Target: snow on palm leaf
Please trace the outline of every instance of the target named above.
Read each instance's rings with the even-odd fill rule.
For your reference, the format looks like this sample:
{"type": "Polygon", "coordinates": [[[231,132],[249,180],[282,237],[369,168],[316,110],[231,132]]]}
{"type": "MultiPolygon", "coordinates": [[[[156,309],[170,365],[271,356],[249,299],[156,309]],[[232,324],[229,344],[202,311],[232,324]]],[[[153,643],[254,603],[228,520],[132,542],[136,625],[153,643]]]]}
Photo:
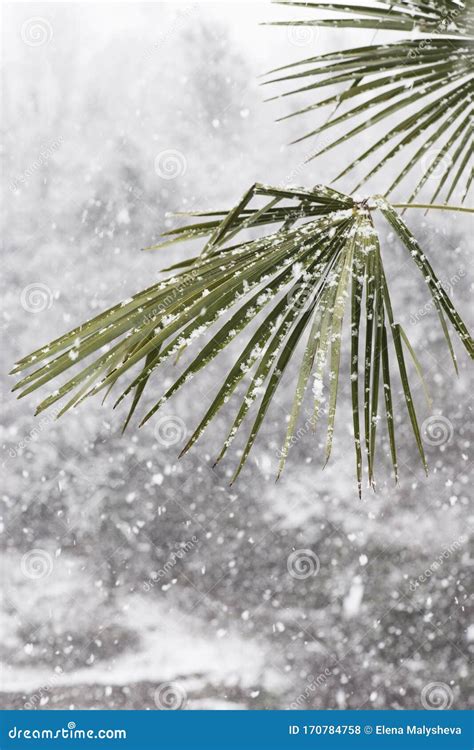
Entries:
{"type": "Polygon", "coordinates": [[[368,45],[311,57],[271,71],[274,76],[268,83],[288,83],[292,88],[281,96],[314,91],[316,96],[328,86],[340,86],[340,90],[288,115],[304,115],[309,117],[320,108],[329,107],[330,117],[319,127],[310,129],[298,141],[318,136],[331,128],[341,126],[348,130],[314,152],[313,159],[376,125],[376,135],[370,147],[345,166],[336,179],[346,176],[359,165],[376,162],[354,188],[354,192],[393,159],[400,160],[405,150],[412,153],[384,194],[388,196],[414,167],[421,164],[423,173],[408,200],[413,200],[431,178],[434,186],[432,201],[443,195],[446,203],[459,191],[459,203],[464,203],[472,182],[472,99],[474,92],[474,10],[471,2],[458,0],[402,0],[394,5],[390,0],[380,0],[377,4],[364,0],[348,5],[341,2],[282,2],[278,3],[303,9],[310,17],[292,21],[275,21],[271,25],[321,26],[410,33],[409,38],[381,44],[373,42],[368,45]],[[341,109],[347,105],[346,110],[337,114],[332,108],[341,109]],[[324,15],[328,11],[338,13],[337,17],[324,15]]]}
{"type": "Polygon", "coordinates": [[[202,252],[166,270],[172,275],[85,323],[21,360],[13,373],[35,368],[15,386],[24,397],[74,367],[77,372],[38,405],[37,414],[61,399],[66,399],[61,414],[93,394],[107,392],[118,382],[129,378],[116,404],[129,396],[131,403],[126,425],[136,408],[148,382],[158,368],[207,338],[183,372],[143,417],[142,425],[177,391],[239,336],[247,341],[207,411],[182,452],[190,448],[243,381],[248,385],[217,461],[223,457],[249,412],[256,415],[235,476],[239,475],[290,362],[299,362],[299,373],[278,469],[282,471],[299,419],[305,394],[313,393],[313,427],[319,419],[324,392],[327,386],[327,435],[325,459],[330,457],[336,412],[344,316],[350,309],[351,347],[350,371],[357,478],[361,490],[363,452],[366,456],[369,481],[373,485],[377,427],[383,401],[394,473],[398,477],[390,364],[393,352],[416,442],[425,470],[426,462],[406,368],[405,355],[412,357],[421,378],[421,368],[403,329],[394,319],[378,238],[371,214],[380,209],[424,276],[456,366],[446,320],[451,323],[471,357],[474,353],[474,343],[418,244],[394,208],[381,197],[360,202],[333,189],[318,185],[311,190],[278,188],[256,184],[230,212],[199,213],[200,221],[171,231],[160,246],[207,236],[202,252]],[[257,230],[261,236],[242,240],[242,235],[257,230]],[[252,207],[253,202],[264,198],[264,206],[252,207]],[[137,374],[131,374],[135,365],[141,367],[137,374]],[[361,415],[364,428],[361,438],[361,415]]]}

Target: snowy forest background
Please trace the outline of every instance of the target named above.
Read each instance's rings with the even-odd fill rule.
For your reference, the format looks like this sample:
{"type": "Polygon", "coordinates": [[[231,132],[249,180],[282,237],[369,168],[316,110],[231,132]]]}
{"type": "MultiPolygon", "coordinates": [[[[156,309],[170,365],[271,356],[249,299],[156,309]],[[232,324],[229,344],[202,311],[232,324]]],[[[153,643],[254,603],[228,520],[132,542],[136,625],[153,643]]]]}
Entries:
{"type": "MultiPolygon", "coordinates": [[[[228,486],[236,455],[215,471],[211,467],[229,418],[224,413],[188,456],[177,461],[180,446],[215,392],[231,358],[226,354],[167,406],[167,421],[120,433],[124,416],[93,400],[56,422],[53,414],[34,419],[35,397],[16,402],[4,373],[3,479],[2,502],[1,706],[21,708],[466,708],[469,702],[468,657],[474,638],[468,583],[473,561],[469,546],[470,432],[472,400],[465,355],[459,348],[460,378],[456,378],[422,279],[389,233],[384,244],[396,313],[405,326],[425,368],[436,406],[428,413],[413,379],[432,474],[424,478],[399,397],[400,486],[393,486],[384,444],[378,456],[378,488],[357,498],[347,380],[342,387],[332,460],[322,472],[322,431],[297,441],[280,482],[273,482],[290,395],[281,390],[245,471],[235,486],[228,486]]],[[[168,212],[231,207],[254,181],[308,186],[331,180],[345,152],[304,165],[314,143],[284,146],[302,133],[300,121],[273,122],[295,106],[288,98],[265,104],[263,100],[278,91],[260,86],[257,76],[284,63],[353,41],[348,32],[306,31],[258,26],[258,21],[292,17],[286,8],[255,3],[7,4],[3,6],[3,149],[4,371],[32,349],[152,282],[161,267],[189,252],[187,248],[150,253],[139,252],[177,221],[168,212]]],[[[409,211],[405,216],[467,322],[472,268],[469,263],[469,220],[462,216],[409,211]]],[[[142,408],[150,405],[164,384],[151,386],[142,408]]]]}

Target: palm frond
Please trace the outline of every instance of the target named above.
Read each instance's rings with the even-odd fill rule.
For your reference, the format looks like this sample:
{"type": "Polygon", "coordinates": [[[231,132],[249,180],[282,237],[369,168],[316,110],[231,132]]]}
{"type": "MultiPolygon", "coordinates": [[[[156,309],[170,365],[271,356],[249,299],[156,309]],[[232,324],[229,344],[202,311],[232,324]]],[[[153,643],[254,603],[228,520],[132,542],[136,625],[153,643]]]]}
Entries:
{"type": "Polygon", "coordinates": [[[178,360],[183,352],[192,353],[196,341],[208,338],[177,378],[141,419],[144,424],[186,383],[240,336],[246,342],[208,409],[183,450],[188,451],[242,383],[247,385],[228,435],[217,460],[221,460],[249,414],[256,412],[234,479],[244,465],[278,389],[293,363],[299,361],[299,372],[278,468],[282,470],[302,414],[305,397],[312,393],[312,411],[306,419],[313,428],[327,403],[327,437],[325,459],[329,459],[333,439],[346,308],[350,308],[351,359],[350,373],[357,479],[360,491],[362,479],[361,416],[362,412],[369,482],[373,484],[379,416],[379,393],[382,380],[391,458],[396,479],[398,474],[393,411],[394,406],[389,347],[390,336],[406,405],[421,459],[426,468],[426,463],[404,354],[413,358],[418,375],[422,370],[408,339],[394,317],[373,214],[378,211],[388,221],[424,277],[437,310],[450,351],[454,354],[447,326],[448,320],[472,358],[474,354],[474,343],[417,242],[395,209],[382,197],[358,202],[334,189],[318,185],[311,190],[280,188],[255,184],[232,210],[197,214],[198,221],[167,233],[165,242],[208,237],[201,253],[175,265],[173,274],[106,311],[22,359],[12,372],[25,373],[15,388],[24,397],[74,368],[76,372],[38,405],[37,413],[64,398],[63,413],[94,394],[107,393],[119,381],[124,384],[116,405],[128,396],[131,401],[127,425],[149,383],[161,365],[178,360]],[[362,362],[359,343],[361,327],[366,331],[362,362]],[[249,231],[259,235],[248,240],[249,231]],[[254,205],[264,197],[264,206],[254,205]],[[304,341],[302,356],[298,346],[304,341]]]}
{"type": "Polygon", "coordinates": [[[460,0],[402,0],[395,4],[390,0],[363,0],[350,4],[335,2],[297,2],[277,0],[277,4],[299,7],[317,14],[317,18],[289,21],[275,21],[271,25],[294,25],[409,32],[409,38],[381,44],[377,43],[311,57],[271,71],[269,83],[286,83],[292,88],[280,95],[284,97],[304,92],[313,92],[317,95],[328,86],[339,88],[338,92],[291,113],[288,117],[310,114],[322,108],[347,105],[346,111],[303,134],[297,141],[318,137],[337,126],[344,127],[345,133],[315,149],[313,159],[377,125],[377,137],[368,149],[358,154],[337,176],[338,180],[376,158],[375,164],[354,187],[353,192],[391,161],[396,160],[398,173],[384,194],[390,195],[398,184],[421,163],[423,174],[415,184],[411,198],[415,198],[434,172],[437,179],[434,183],[432,198],[444,195],[447,202],[458,189],[461,203],[465,201],[472,179],[472,98],[474,91],[474,10],[469,2],[460,0]],[[419,147],[409,155],[401,170],[398,165],[404,151],[410,153],[410,145],[419,147]],[[324,13],[335,11],[340,15],[324,17],[324,13]]]}

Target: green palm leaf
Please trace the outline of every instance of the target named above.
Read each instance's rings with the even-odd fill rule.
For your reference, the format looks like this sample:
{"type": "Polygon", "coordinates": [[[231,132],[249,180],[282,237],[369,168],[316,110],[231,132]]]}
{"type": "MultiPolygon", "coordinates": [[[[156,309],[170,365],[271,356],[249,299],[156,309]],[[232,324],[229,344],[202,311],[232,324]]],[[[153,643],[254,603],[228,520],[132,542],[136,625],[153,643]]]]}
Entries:
{"type": "Polygon", "coordinates": [[[191,359],[142,419],[144,424],[179,390],[235,340],[245,341],[241,352],[183,451],[188,451],[221,409],[229,410],[229,399],[244,382],[247,388],[237,399],[237,413],[217,460],[221,459],[242,429],[247,416],[255,415],[234,479],[238,475],[248,457],[276,393],[294,366],[298,368],[294,396],[280,458],[280,472],[291,447],[301,438],[297,428],[306,398],[312,402],[310,424],[313,429],[325,406],[327,411],[327,438],[325,458],[329,459],[333,440],[346,307],[350,308],[351,363],[350,372],[357,479],[360,491],[363,477],[360,418],[362,410],[369,483],[373,485],[378,422],[380,380],[383,385],[391,459],[396,480],[398,475],[393,412],[393,379],[390,372],[389,337],[390,332],[398,373],[416,443],[424,466],[426,462],[405,357],[407,351],[419,376],[422,368],[406,335],[394,318],[373,213],[385,217],[422,273],[437,310],[449,349],[454,354],[447,326],[449,322],[472,358],[474,345],[463,322],[442,287],[426,257],[396,210],[382,196],[360,202],[331,188],[318,185],[311,190],[280,188],[255,184],[232,210],[198,214],[196,222],[167,233],[165,242],[204,238],[203,252],[176,265],[167,278],[106,311],[22,359],[13,370],[24,375],[15,387],[22,397],[66,374],[67,379],[39,404],[38,412],[65,398],[62,413],[100,391],[106,394],[119,383],[124,385],[116,403],[131,398],[126,427],[151,383],[159,388],[161,368],[168,363],[179,369],[184,351],[191,359]],[[362,327],[365,332],[364,367],[359,367],[359,337],[362,327]],[[258,235],[248,240],[249,230],[258,235]],[[263,196],[265,205],[255,205],[263,196]]]}
{"type": "Polygon", "coordinates": [[[458,190],[461,204],[465,200],[472,181],[471,159],[473,142],[472,115],[472,98],[474,90],[474,12],[468,0],[402,0],[394,5],[390,0],[380,0],[375,4],[366,0],[349,4],[338,2],[297,2],[277,0],[278,4],[302,8],[313,17],[292,21],[274,21],[271,25],[296,25],[406,32],[411,37],[382,44],[377,43],[304,59],[272,71],[269,83],[286,83],[290,88],[279,96],[292,96],[306,91],[317,95],[328,86],[339,88],[339,92],[292,112],[288,117],[307,115],[330,105],[347,106],[346,111],[307,131],[298,140],[313,138],[336,126],[348,127],[345,133],[316,150],[311,160],[377,125],[377,133],[383,133],[367,150],[358,154],[335,179],[340,179],[358,168],[365,169],[363,177],[353,189],[357,190],[369,178],[396,158],[399,172],[385,194],[391,194],[396,186],[421,163],[423,174],[414,187],[412,198],[423,188],[434,171],[439,180],[434,183],[433,194],[444,196],[446,201],[458,190]],[[404,150],[410,154],[400,170],[398,164],[404,150]],[[419,145],[414,154],[409,147],[413,142],[419,145]],[[373,167],[364,167],[377,159],[373,167]]]}

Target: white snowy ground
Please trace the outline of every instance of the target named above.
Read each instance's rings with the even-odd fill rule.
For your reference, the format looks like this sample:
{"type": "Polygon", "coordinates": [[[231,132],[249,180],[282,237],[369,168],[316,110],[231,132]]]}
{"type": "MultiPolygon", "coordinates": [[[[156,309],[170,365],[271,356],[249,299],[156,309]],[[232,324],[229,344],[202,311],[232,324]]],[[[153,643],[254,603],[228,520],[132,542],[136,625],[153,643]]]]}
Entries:
{"type": "Polygon", "coordinates": [[[2,615],[2,649],[21,663],[3,668],[2,691],[24,695],[24,703],[35,702],[32,696],[39,695],[38,707],[54,708],[51,693],[80,686],[83,701],[89,685],[103,686],[105,695],[110,695],[113,688],[127,686],[132,679],[134,683],[148,683],[155,686],[169,682],[185,691],[187,708],[246,708],[245,704],[219,697],[219,691],[237,686],[242,690],[249,691],[264,678],[263,687],[273,689],[282,683],[282,677],[265,670],[265,647],[263,643],[243,638],[236,630],[218,636],[209,633],[199,619],[172,607],[168,601],[153,600],[145,594],[117,591],[114,606],[109,606],[100,595],[90,600],[90,579],[86,577],[80,561],[75,557],[63,560],[61,567],[55,566],[58,575],[36,581],[34,586],[26,584],[18,557],[11,556],[4,569],[8,577],[4,592],[6,600],[2,615]],[[89,628],[92,603],[104,619],[101,624],[104,628],[111,620],[134,635],[133,647],[125,647],[123,652],[104,661],[94,659],[94,647],[101,637],[99,632],[84,647],[86,666],[66,671],[58,668],[52,672],[47,664],[35,667],[28,663],[27,656],[33,657],[40,644],[25,643],[15,632],[19,610],[27,619],[34,611],[34,617],[43,624],[53,620],[56,635],[67,643],[69,630],[78,630],[81,616],[84,629],[89,628]],[[206,689],[215,691],[210,697],[191,697],[203,693],[206,689]]]}

